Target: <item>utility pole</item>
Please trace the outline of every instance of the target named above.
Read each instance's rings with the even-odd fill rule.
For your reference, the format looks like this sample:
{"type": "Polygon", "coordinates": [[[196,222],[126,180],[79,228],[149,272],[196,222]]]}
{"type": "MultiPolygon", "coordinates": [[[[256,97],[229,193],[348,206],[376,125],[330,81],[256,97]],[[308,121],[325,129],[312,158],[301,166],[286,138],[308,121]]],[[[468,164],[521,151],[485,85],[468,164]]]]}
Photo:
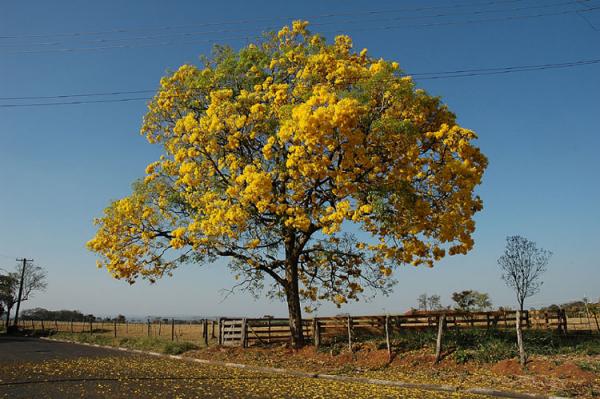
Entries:
{"type": "Polygon", "coordinates": [[[22,268],[19,287],[17,305],[13,324],[16,328],[18,325],[18,318],[20,309],[20,305],[22,300],[22,296],[24,283],[25,274],[27,263],[28,262],[33,262],[33,259],[29,259],[23,258],[21,259],[16,259],[17,262],[21,262],[23,263],[22,268]]]}

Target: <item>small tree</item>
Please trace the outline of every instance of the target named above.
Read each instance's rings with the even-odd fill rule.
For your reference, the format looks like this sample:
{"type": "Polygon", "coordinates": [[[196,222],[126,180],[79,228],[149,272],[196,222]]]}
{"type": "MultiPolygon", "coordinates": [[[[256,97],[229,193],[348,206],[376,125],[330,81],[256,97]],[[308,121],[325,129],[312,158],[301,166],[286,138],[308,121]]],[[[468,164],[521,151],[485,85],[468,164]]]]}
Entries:
{"type": "Polygon", "coordinates": [[[492,303],[490,299],[489,294],[475,291],[476,294],[475,299],[475,309],[478,311],[484,311],[488,310],[492,307],[492,303]]]}
{"type": "Polygon", "coordinates": [[[452,299],[456,304],[455,309],[467,312],[476,311],[482,311],[491,308],[491,302],[488,294],[480,292],[473,290],[466,290],[459,292],[454,292],[452,295],[452,299]]]}
{"type": "Polygon", "coordinates": [[[47,285],[46,280],[47,275],[44,269],[39,266],[26,262],[24,264],[20,263],[17,266],[14,275],[18,277],[16,298],[17,298],[15,315],[14,320],[14,325],[17,326],[20,306],[22,302],[31,298],[36,291],[44,291],[47,285]],[[18,292],[21,281],[22,276],[22,291],[20,301],[18,292]]]}
{"type": "Polygon", "coordinates": [[[418,310],[425,311],[441,310],[443,307],[441,303],[441,299],[439,295],[429,295],[423,292],[417,299],[418,310]]]}
{"type": "Polygon", "coordinates": [[[9,273],[5,275],[0,275],[0,301],[5,309],[6,313],[6,327],[8,330],[10,319],[10,314],[13,307],[17,303],[18,281],[18,276],[14,273],[9,273]]]}
{"type": "Polygon", "coordinates": [[[440,310],[444,307],[442,306],[441,302],[441,299],[439,295],[430,295],[427,301],[428,302],[429,310],[435,311],[440,310]]]}
{"type": "Polygon", "coordinates": [[[542,248],[537,248],[536,243],[520,236],[510,236],[506,238],[506,246],[504,254],[498,259],[498,263],[502,271],[502,278],[508,286],[514,290],[516,295],[519,306],[519,310],[523,312],[525,299],[538,293],[543,283],[541,279],[552,253],[542,248]]]}
{"type": "Polygon", "coordinates": [[[427,311],[428,309],[428,297],[426,293],[422,293],[417,299],[417,302],[418,310],[423,311],[427,311]]]}

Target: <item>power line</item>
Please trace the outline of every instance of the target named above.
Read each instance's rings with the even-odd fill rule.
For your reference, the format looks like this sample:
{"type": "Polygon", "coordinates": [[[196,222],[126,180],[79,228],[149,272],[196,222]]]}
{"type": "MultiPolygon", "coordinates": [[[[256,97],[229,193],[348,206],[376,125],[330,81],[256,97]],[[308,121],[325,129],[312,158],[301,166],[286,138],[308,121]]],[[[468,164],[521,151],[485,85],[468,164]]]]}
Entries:
{"type": "Polygon", "coordinates": [[[439,72],[430,72],[407,74],[409,76],[416,77],[420,80],[454,77],[480,76],[494,74],[532,71],[550,69],[558,69],[586,65],[590,65],[600,63],[600,59],[591,59],[589,60],[583,60],[560,63],[552,63],[532,65],[501,67],[489,68],[467,69],[462,70],[439,72]]]}
{"type": "MultiPolygon", "coordinates": [[[[584,14],[580,14],[578,13],[577,15],[586,22],[589,27],[595,31],[599,31],[599,30],[584,14]]],[[[575,0],[576,4],[580,7],[584,7],[585,10],[586,6],[584,5],[582,0],[575,0]]]]}
{"type": "Polygon", "coordinates": [[[134,98],[113,99],[99,100],[85,100],[65,102],[41,103],[14,104],[1,104],[0,108],[31,107],[49,106],[60,105],[78,105],[82,104],[103,103],[108,103],[127,102],[143,100],[150,100],[150,97],[136,97],[134,98]]]}
{"type": "MultiPolygon", "coordinates": [[[[2,52],[5,54],[25,54],[81,52],[97,51],[115,49],[126,49],[152,47],[171,46],[206,43],[212,43],[225,40],[250,39],[249,35],[242,36],[221,37],[217,39],[198,39],[183,41],[177,41],[169,40],[160,42],[146,43],[131,43],[92,47],[72,47],[41,49],[35,49],[10,51],[2,52]]],[[[578,14],[600,10],[600,5],[582,10],[564,10],[548,13],[542,13],[523,15],[514,15],[494,18],[436,22],[417,24],[400,24],[355,29],[352,31],[367,31],[390,30],[409,28],[420,28],[474,24],[479,23],[494,22],[529,19],[572,14],[578,14]]],[[[324,31],[320,33],[345,33],[340,29],[324,31]]],[[[348,24],[355,24],[361,21],[344,21],[348,24]]]]}
{"type": "MultiPolygon", "coordinates": [[[[297,16],[281,16],[265,18],[251,18],[213,22],[198,23],[182,25],[173,25],[149,27],[127,28],[119,28],[110,30],[98,31],[70,32],[21,35],[6,35],[0,36],[0,40],[13,39],[37,38],[52,37],[71,37],[94,36],[105,34],[137,33],[147,31],[153,31],[172,30],[185,28],[245,24],[259,22],[271,22],[284,20],[307,19],[319,19],[361,15],[376,15],[412,11],[417,12],[441,9],[452,9],[476,6],[485,6],[523,2],[527,0],[506,0],[502,1],[494,0],[489,0],[484,2],[466,3],[451,5],[443,5],[409,8],[369,10],[353,12],[317,14],[299,17],[297,16]]],[[[591,0],[581,0],[586,2],[591,0]]]]}
{"type": "Polygon", "coordinates": [[[0,101],[5,100],[22,100],[45,99],[56,99],[78,97],[110,96],[119,95],[130,94],[134,94],[155,93],[157,90],[146,89],[144,90],[121,91],[105,92],[88,93],[72,94],[60,95],[38,96],[11,97],[0,97],[0,101]]]}
{"type": "MultiPolygon", "coordinates": [[[[430,15],[406,16],[401,16],[373,19],[364,19],[345,21],[336,21],[311,23],[311,26],[323,26],[335,24],[350,24],[395,21],[408,19],[441,18],[452,16],[477,15],[495,13],[521,11],[535,9],[556,7],[568,5],[573,5],[582,6],[582,3],[572,0],[555,3],[520,7],[486,10],[478,10],[466,12],[452,13],[441,13],[430,15]]],[[[144,36],[132,37],[127,37],[108,39],[102,38],[91,40],[80,41],[80,43],[92,43],[92,44],[130,41],[151,40],[172,37],[189,37],[205,35],[254,31],[253,27],[252,28],[222,29],[206,31],[192,32],[182,32],[144,36]]],[[[63,42],[53,42],[29,43],[0,43],[2,47],[13,46],[52,46],[63,45],[63,42]]],[[[341,16],[345,14],[329,14],[328,17],[341,16]]],[[[267,27],[266,30],[272,30],[272,27],[267,27]]],[[[380,11],[376,11],[371,14],[375,13],[380,13],[380,11]]]]}
{"type": "Polygon", "coordinates": [[[0,253],[0,257],[8,258],[11,259],[15,258],[15,256],[11,256],[4,254],[0,253]]]}
{"type": "MultiPolygon", "coordinates": [[[[586,60],[582,60],[559,63],[534,64],[528,65],[485,68],[463,69],[448,71],[404,73],[400,76],[410,76],[416,78],[416,80],[427,80],[453,78],[481,76],[537,71],[551,69],[561,69],[587,65],[600,64],[600,59],[590,59],[586,60]]],[[[0,104],[0,108],[33,107],[61,105],[73,105],[99,103],[127,102],[132,101],[150,100],[152,97],[135,97],[131,98],[104,99],[94,100],[83,100],[43,103],[24,103],[0,104]]],[[[67,94],[51,96],[2,97],[0,101],[13,100],[44,99],[60,99],[80,97],[109,96],[117,96],[135,93],[155,93],[156,90],[149,90],[122,91],[67,94]]],[[[178,97],[181,95],[174,95],[170,97],[178,97]]]]}

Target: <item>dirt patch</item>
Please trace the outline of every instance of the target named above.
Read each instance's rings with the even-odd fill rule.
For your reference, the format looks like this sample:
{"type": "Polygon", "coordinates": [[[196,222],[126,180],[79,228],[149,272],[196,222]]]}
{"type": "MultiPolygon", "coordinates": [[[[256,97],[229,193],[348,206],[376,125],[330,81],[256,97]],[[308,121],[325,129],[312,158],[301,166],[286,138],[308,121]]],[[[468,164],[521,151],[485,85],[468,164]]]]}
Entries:
{"type": "Polygon", "coordinates": [[[522,369],[518,361],[514,359],[509,359],[498,362],[490,368],[496,374],[502,376],[526,375],[545,376],[563,379],[574,380],[580,382],[593,382],[596,377],[594,373],[582,369],[573,362],[559,362],[541,359],[534,359],[528,362],[525,370],[522,369]]]}
{"type": "Polygon", "coordinates": [[[567,362],[556,367],[552,375],[562,378],[572,379],[591,382],[595,377],[594,373],[587,371],[581,369],[580,367],[573,363],[567,362]]]}
{"type": "Polygon", "coordinates": [[[496,363],[491,367],[491,371],[498,375],[502,376],[506,376],[523,375],[523,371],[521,366],[517,360],[511,359],[507,359],[496,363]]]}

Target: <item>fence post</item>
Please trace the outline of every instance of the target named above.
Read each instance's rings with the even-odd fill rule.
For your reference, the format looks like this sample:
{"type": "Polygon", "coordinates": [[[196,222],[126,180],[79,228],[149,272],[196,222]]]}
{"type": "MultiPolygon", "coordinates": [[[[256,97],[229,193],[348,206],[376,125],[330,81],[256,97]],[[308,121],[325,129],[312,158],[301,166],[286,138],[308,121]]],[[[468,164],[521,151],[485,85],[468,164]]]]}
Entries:
{"type": "Polygon", "coordinates": [[[588,327],[590,331],[590,334],[593,333],[593,330],[590,315],[588,306],[587,302],[587,298],[585,298],[584,301],[586,315],[588,327]]]}
{"type": "Polygon", "coordinates": [[[70,330],[72,334],[74,331],[73,324],[73,320],[71,317],[70,324],[70,330]]]}
{"type": "Polygon", "coordinates": [[[271,344],[271,319],[269,318],[267,318],[268,332],[268,334],[267,343],[271,344]]]}
{"type": "Polygon", "coordinates": [[[114,338],[118,337],[117,336],[117,322],[115,318],[114,323],[114,338]]]}
{"type": "Polygon", "coordinates": [[[158,330],[158,334],[159,338],[161,336],[161,332],[162,322],[163,321],[159,320],[158,330]]]}
{"type": "Polygon", "coordinates": [[[90,323],[89,321],[90,327],[90,334],[94,333],[93,332],[93,321],[91,317],[90,318],[90,323]]]}
{"type": "Polygon", "coordinates": [[[592,313],[594,317],[597,330],[598,333],[600,333],[600,325],[595,311],[593,310],[592,309],[592,313]]]}
{"type": "Polygon", "coordinates": [[[174,341],[175,337],[175,329],[174,318],[172,318],[171,323],[171,341],[174,341]]]}
{"type": "Polygon", "coordinates": [[[319,321],[317,317],[313,317],[313,334],[314,344],[315,348],[319,348],[321,344],[321,336],[320,325],[319,321]]]}
{"type": "Polygon", "coordinates": [[[211,337],[212,339],[216,338],[215,335],[215,320],[211,320],[211,337]]]}
{"type": "Polygon", "coordinates": [[[151,335],[151,328],[150,319],[147,319],[147,336],[150,337],[151,335]]]}
{"type": "Polygon", "coordinates": [[[348,343],[349,351],[352,352],[352,319],[350,315],[348,315],[347,320],[348,339],[348,343]]]}
{"type": "Polygon", "coordinates": [[[246,348],[247,325],[247,321],[246,318],[243,318],[242,320],[241,331],[241,344],[242,348],[246,348]]]}
{"type": "Polygon", "coordinates": [[[209,339],[208,332],[208,321],[209,320],[205,319],[203,321],[203,334],[205,346],[208,347],[209,343],[208,337],[209,339]]]}
{"type": "Polygon", "coordinates": [[[41,321],[41,329],[43,335],[45,329],[44,324],[43,318],[41,321]]]}
{"type": "Polygon", "coordinates": [[[55,328],[55,329],[57,333],[59,329],[57,320],[56,319],[54,320],[55,328]]]}
{"type": "Polygon", "coordinates": [[[558,314],[558,332],[564,335],[568,334],[567,333],[567,320],[566,311],[563,309],[559,309],[558,314]]]}
{"type": "Polygon", "coordinates": [[[441,359],[442,341],[443,339],[443,334],[445,322],[445,314],[443,314],[439,316],[438,321],[438,328],[436,344],[436,354],[435,363],[439,363],[441,359]]]}
{"type": "Polygon", "coordinates": [[[389,325],[389,315],[385,315],[385,329],[386,343],[388,355],[388,361],[391,362],[392,358],[391,346],[389,330],[390,326],[389,325]]]}
{"type": "Polygon", "coordinates": [[[218,344],[219,346],[223,344],[223,335],[222,330],[223,332],[222,323],[223,321],[221,317],[219,317],[218,322],[218,344]]]}

